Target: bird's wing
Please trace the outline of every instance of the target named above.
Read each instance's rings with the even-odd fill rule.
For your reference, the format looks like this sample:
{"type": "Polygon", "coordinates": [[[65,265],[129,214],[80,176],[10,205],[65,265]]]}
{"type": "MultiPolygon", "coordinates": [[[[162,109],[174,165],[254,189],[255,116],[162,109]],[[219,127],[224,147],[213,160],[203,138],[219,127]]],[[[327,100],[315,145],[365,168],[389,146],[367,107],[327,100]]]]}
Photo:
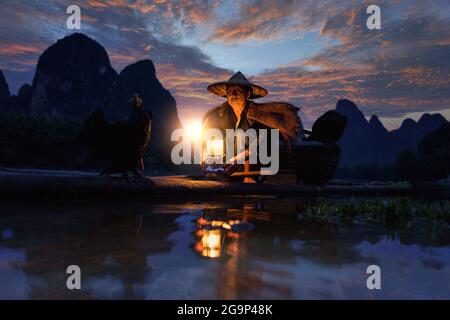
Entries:
{"type": "Polygon", "coordinates": [[[94,167],[99,165],[110,151],[110,142],[107,137],[108,128],[109,126],[101,110],[97,110],[88,117],[81,126],[75,141],[75,166],[78,167],[88,166],[86,167],[94,166],[94,167]]]}

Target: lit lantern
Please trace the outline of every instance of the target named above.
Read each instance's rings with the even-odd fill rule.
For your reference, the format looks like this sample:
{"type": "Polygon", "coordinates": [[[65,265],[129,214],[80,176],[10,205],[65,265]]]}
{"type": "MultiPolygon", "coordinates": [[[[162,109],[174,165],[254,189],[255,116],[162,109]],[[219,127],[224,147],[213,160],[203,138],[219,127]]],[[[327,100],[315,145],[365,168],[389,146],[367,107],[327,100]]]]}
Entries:
{"type": "Polygon", "coordinates": [[[206,150],[207,156],[212,157],[223,157],[224,153],[224,141],[221,139],[210,139],[206,141],[206,150]]]}

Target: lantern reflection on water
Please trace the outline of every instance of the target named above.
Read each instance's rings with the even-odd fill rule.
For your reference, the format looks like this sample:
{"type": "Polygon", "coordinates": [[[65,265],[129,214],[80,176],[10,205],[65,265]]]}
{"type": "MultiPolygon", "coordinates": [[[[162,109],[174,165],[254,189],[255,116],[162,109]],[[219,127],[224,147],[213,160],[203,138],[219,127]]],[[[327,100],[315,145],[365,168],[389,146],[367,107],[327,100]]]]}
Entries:
{"type": "Polygon", "coordinates": [[[217,229],[211,230],[202,230],[204,231],[202,235],[200,240],[200,244],[196,248],[202,256],[212,258],[216,258],[220,257],[221,253],[222,237],[221,231],[217,229]]]}
{"type": "Polygon", "coordinates": [[[207,219],[202,216],[197,219],[197,229],[196,233],[197,239],[195,246],[195,249],[201,256],[211,258],[218,258],[222,255],[224,243],[226,238],[233,239],[237,239],[238,235],[231,231],[233,225],[239,223],[239,220],[231,220],[207,219]]]}

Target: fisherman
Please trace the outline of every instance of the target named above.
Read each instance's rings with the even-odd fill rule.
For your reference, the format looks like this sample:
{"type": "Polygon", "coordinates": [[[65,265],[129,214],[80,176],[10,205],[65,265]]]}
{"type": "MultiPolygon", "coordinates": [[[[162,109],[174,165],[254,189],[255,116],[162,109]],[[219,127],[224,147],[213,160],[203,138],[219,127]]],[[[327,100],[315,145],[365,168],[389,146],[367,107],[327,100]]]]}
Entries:
{"type": "MultiPolygon", "coordinates": [[[[280,102],[256,103],[251,100],[265,97],[269,92],[262,87],[248,81],[241,72],[238,72],[227,81],[215,83],[208,86],[207,90],[212,93],[227,99],[223,104],[208,111],[203,119],[203,129],[213,128],[219,129],[225,137],[225,129],[241,129],[246,130],[251,128],[256,129],[279,129],[280,133],[289,149],[292,147],[294,140],[300,139],[301,125],[301,121],[297,113],[299,109],[290,104],[280,102]]],[[[247,161],[244,167],[233,164],[226,165],[226,173],[231,174],[237,170],[247,172],[258,170],[259,165],[255,165],[249,166],[247,161]]],[[[261,177],[257,176],[245,176],[244,182],[249,183],[255,183],[261,177]]],[[[244,155],[248,158],[248,144],[244,155]]]]}

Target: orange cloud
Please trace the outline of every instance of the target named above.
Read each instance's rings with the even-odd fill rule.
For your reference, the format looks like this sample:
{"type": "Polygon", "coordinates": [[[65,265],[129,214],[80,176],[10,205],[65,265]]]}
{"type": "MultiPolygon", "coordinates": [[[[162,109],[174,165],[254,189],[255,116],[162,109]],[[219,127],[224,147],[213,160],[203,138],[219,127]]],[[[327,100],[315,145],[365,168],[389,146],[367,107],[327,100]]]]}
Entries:
{"type": "Polygon", "coordinates": [[[43,49],[36,46],[36,45],[14,44],[9,44],[5,43],[0,48],[0,53],[1,55],[12,56],[26,54],[38,54],[42,53],[43,49]]]}

